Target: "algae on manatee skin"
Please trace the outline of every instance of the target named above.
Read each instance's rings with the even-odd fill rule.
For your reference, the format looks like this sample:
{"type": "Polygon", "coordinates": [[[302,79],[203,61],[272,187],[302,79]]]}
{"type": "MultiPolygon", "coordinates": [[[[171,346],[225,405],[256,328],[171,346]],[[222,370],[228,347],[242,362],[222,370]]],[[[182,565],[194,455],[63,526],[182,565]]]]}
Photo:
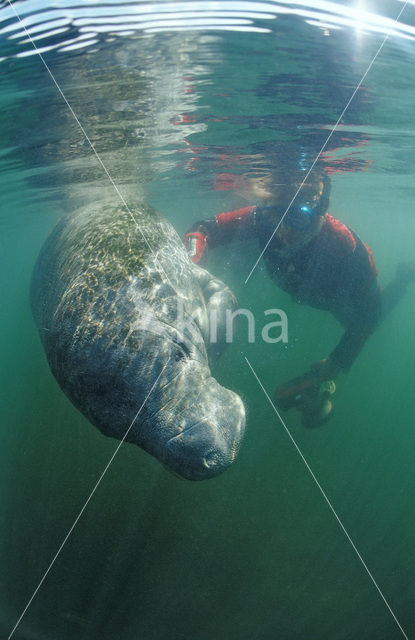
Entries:
{"type": "Polygon", "coordinates": [[[62,255],[65,243],[77,248],[67,253],[66,258],[68,273],[72,274],[78,270],[87,276],[93,273],[97,275],[102,274],[108,283],[113,285],[129,276],[138,275],[145,267],[149,254],[158,252],[164,240],[161,216],[153,208],[145,204],[124,206],[121,202],[118,206],[103,205],[98,211],[94,206],[70,217],[77,217],[76,225],[72,224],[62,231],[59,241],[62,255]],[[151,218],[151,224],[147,223],[151,218]]]}
{"type": "MultiPolygon", "coordinates": [[[[125,340],[127,336],[131,347],[137,348],[138,344],[129,328],[136,318],[137,295],[142,295],[143,303],[146,296],[151,300],[156,286],[160,292],[166,275],[160,264],[157,256],[161,253],[166,240],[166,221],[151,207],[144,204],[112,205],[96,203],[62,219],[52,231],[43,248],[33,276],[32,290],[46,304],[51,298],[49,288],[53,288],[57,302],[53,315],[53,327],[47,327],[51,331],[75,322],[77,326],[73,339],[77,342],[95,340],[98,336],[109,335],[109,343],[125,340]],[[54,277],[59,270],[59,278],[54,277]],[[44,277],[45,269],[49,274],[44,277]]],[[[169,259],[178,263],[188,261],[180,240],[176,235],[176,258],[170,255],[169,259]]]]}

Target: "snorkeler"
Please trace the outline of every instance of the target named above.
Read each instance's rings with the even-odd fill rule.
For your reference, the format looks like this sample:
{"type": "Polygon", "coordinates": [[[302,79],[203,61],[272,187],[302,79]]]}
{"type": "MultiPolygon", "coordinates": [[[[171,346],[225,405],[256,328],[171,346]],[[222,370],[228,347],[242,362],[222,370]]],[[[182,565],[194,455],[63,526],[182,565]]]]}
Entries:
{"type": "MultiPolygon", "coordinates": [[[[301,171],[288,169],[258,182],[255,191],[261,204],[226,212],[195,223],[183,238],[192,262],[204,262],[208,250],[237,238],[257,237],[262,251],[266,247],[264,259],[269,276],[282,289],[291,294],[296,302],[331,312],[346,330],[329,356],[314,364],[306,374],[277,388],[276,401],[282,410],[294,407],[302,412],[303,424],[310,427],[318,426],[327,420],[332,412],[331,396],[335,389],[334,380],[340,372],[348,371],[381,318],[381,293],[371,249],[348,227],[328,213],[330,186],[329,178],[322,169],[315,169],[310,172],[304,185],[301,171]]],[[[404,295],[406,286],[398,273],[394,281],[402,283],[397,287],[392,283],[387,287],[396,294],[392,306],[404,295]]],[[[406,283],[414,279],[414,268],[405,271],[406,283]]]]}

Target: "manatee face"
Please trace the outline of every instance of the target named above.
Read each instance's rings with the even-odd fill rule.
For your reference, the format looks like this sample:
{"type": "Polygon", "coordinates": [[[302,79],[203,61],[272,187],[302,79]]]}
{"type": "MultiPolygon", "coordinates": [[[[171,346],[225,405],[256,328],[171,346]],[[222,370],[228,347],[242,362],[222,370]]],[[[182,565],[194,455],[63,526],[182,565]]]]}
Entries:
{"type": "Polygon", "coordinates": [[[220,474],[228,468],[236,458],[243,435],[245,423],[245,413],[243,404],[238,395],[223,387],[211,376],[202,381],[195,370],[185,381],[185,385],[194,384],[198,392],[195,405],[190,405],[188,401],[188,393],[183,396],[183,407],[179,407],[176,416],[180,415],[180,421],[183,426],[182,432],[168,440],[163,450],[163,464],[171,471],[187,479],[197,480],[210,478],[220,474]]]}
{"type": "Polygon", "coordinates": [[[188,337],[179,339],[170,335],[170,328],[166,328],[165,334],[158,339],[151,333],[144,339],[141,354],[148,363],[144,372],[141,367],[141,374],[145,376],[146,384],[160,376],[158,383],[148,398],[138,421],[137,427],[133,426],[127,440],[138,444],[157,457],[168,470],[184,478],[195,480],[206,479],[220,474],[230,466],[238,453],[245,426],[245,410],[241,400],[237,394],[221,386],[211,375],[206,356],[188,337]]]}

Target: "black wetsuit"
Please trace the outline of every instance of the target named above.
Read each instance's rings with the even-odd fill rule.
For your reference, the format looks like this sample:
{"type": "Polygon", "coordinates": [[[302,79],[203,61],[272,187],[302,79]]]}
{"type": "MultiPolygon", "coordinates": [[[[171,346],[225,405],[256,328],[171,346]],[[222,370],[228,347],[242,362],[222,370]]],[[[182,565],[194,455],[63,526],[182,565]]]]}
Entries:
{"type": "MultiPolygon", "coordinates": [[[[283,244],[276,234],[264,253],[264,259],[269,275],[280,288],[291,294],[297,302],[330,311],[345,328],[345,332],[338,344],[330,355],[331,360],[343,370],[349,368],[380,319],[381,299],[376,270],[370,248],[362,242],[354,232],[326,212],[321,230],[305,245],[293,248],[283,244]]],[[[237,238],[257,237],[262,251],[273,231],[259,207],[252,206],[220,214],[214,218],[197,222],[189,233],[200,233],[209,249],[237,238]]]]}

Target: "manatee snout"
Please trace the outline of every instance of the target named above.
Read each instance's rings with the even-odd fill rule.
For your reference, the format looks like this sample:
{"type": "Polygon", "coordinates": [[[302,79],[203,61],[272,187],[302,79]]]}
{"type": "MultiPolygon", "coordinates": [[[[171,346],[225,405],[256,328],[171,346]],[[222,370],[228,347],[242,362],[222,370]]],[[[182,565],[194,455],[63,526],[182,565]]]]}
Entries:
{"type": "Polygon", "coordinates": [[[217,476],[227,470],[237,456],[244,433],[245,425],[245,409],[240,397],[235,393],[219,385],[215,379],[210,378],[209,384],[205,382],[204,397],[200,399],[196,406],[189,406],[183,410],[185,416],[183,429],[179,433],[168,440],[163,450],[162,461],[165,467],[176,475],[189,480],[203,480],[217,476]]]}

